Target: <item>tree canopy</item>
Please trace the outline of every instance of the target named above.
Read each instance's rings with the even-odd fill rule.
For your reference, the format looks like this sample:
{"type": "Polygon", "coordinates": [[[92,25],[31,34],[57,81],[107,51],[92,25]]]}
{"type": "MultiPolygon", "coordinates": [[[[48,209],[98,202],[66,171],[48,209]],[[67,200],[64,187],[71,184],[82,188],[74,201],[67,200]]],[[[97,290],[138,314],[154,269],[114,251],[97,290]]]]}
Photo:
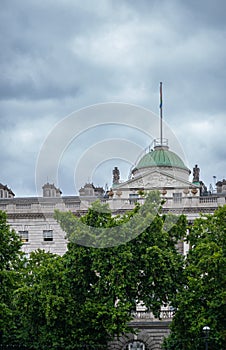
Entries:
{"type": "MultiPolygon", "coordinates": [[[[12,290],[10,307],[11,317],[4,331],[5,344],[22,344],[31,349],[62,349],[69,350],[74,348],[76,344],[87,344],[92,345],[97,349],[100,345],[104,346],[114,337],[131,331],[129,321],[137,303],[142,303],[158,317],[162,305],[169,305],[177,292],[183,285],[183,257],[176,248],[176,242],[186,234],[186,218],[183,216],[161,215],[161,199],[158,192],[150,192],[142,206],[136,205],[134,209],[121,215],[113,215],[107,205],[96,201],[84,216],[78,218],[70,212],[56,212],[55,217],[67,235],[69,242],[67,251],[62,257],[41,251],[33,252],[27,262],[18,268],[20,283],[12,290]]],[[[18,243],[18,237],[14,239],[18,243]]]]}
{"type": "Polygon", "coordinates": [[[86,279],[91,276],[88,295],[85,299],[83,306],[87,312],[83,313],[92,315],[93,331],[90,324],[87,324],[87,330],[83,329],[82,332],[87,332],[86,337],[90,340],[100,335],[99,343],[104,337],[106,341],[129,330],[128,323],[131,319],[131,312],[135,309],[137,302],[142,303],[158,317],[162,305],[168,305],[170,301],[182,284],[183,262],[183,256],[177,252],[176,244],[186,233],[186,218],[182,216],[176,218],[170,215],[161,215],[161,200],[158,192],[150,192],[142,206],[136,206],[132,212],[128,212],[121,216],[113,216],[106,207],[97,202],[89,209],[87,214],[81,218],[77,218],[71,213],[56,212],[56,217],[67,234],[69,241],[68,250],[64,258],[69,260],[73,265],[70,271],[72,277],[85,273],[86,279]],[[79,245],[83,242],[85,246],[79,245]]]}
{"type": "Polygon", "coordinates": [[[218,208],[213,215],[202,216],[195,220],[194,224],[190,229],[188,237],[188,241],[191,247],[188,254],[185,265],[184,274],[185,281],[184,288],[177,294],[173,303],[176,309],[176,311],[171,328],[172,332],[165,345],[166,349],[184,349],[191,350],[204,348],[204,341],[202,331],[204,326],[210,326],[209,343],[210,350],[223,350],[226,342],[226,321],[225,317],[226,313],[226,206],[218,208]]]}
{"type": "Polygon", "coordinates": [[[20,275],[19,273],[22,255],[21,248],[22,244],[20,239],[16,233],[7,223],[7,217],[5,212],[0,211],[0,316],[0,343],[3,337],[9,330],[7,325],[9,325],[11,320],[12,314],[12,307],[13,293],[19,285],[20,281],[20,275]]]}

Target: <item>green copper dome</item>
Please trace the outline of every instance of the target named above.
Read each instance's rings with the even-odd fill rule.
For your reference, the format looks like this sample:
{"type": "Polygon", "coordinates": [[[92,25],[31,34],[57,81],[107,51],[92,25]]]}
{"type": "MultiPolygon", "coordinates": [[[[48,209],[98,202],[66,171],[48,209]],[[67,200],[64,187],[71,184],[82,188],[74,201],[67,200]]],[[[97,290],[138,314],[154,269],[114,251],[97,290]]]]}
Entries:
{"type": "Polygon", "coordinates": [[[149,167],[162,167],[160,166],[167,167],[174,167],[183,169],[188,170],[181,158],[173,152],[168,150],[168,147],[162,146],[156,146],[155,149],[146,154],[141,158],[136,167],[136,169],[139,169],[149,167]]]}

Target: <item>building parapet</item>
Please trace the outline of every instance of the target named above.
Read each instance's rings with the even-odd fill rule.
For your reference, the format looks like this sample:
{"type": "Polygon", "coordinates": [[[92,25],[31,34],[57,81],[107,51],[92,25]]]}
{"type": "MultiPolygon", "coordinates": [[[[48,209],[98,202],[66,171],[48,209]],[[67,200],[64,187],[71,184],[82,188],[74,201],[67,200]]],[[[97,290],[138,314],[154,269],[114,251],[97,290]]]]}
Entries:
{"type": "Polygon", "coordinates": [[[73,196],[69,197],[54,198],[32,197],[22,198],[4,199],[0,200],[0,210],[5,210],[8,214],[17,213],[39,213],[52,212],[56,209],[63,210],[61,211],[66,211],[70,210],[74,212],[80,209],[80,204],[81,202],[78,196],[73,196]]]}
{"type": "Polygon", "coordinates": [[[160,311],[160,315],[157,319],[151,311],[141,310],[142,311],[137,310],[132,313],[133,320],[130,322],[137,322],[141,321],[142,322],[146,321],[151,322],[162,321],[171,321],[174,315],[174,311],[173,310],[169,308],[170,309],[163,309],[160,311]]]}

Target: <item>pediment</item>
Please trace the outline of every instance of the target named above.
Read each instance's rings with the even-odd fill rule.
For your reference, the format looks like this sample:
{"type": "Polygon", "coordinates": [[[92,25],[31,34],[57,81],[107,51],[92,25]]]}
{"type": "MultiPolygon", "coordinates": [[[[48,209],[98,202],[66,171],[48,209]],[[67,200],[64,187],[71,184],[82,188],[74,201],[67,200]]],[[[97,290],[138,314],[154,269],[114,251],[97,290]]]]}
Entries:
{"type": "Polygon", "coordinates": [[[190,182],[167,173],[163,171],[150,171],[138,176],[116,186],[117,189],[128,188],[141,188],[145,189],[152,188],[167,188],[171,187],[175,188],[194,187],[194,185],[190,182]]]}

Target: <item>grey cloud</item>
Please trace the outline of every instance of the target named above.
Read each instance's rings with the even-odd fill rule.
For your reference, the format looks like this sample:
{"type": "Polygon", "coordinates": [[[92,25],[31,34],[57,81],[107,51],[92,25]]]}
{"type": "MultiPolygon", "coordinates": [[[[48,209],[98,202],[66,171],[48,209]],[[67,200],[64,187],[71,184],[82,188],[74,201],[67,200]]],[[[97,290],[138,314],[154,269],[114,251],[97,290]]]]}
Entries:
{"type": "MultiPolygon", "coordinates": [[[[226,73],[225,67],[226,51],[225,46],[226,24],[224,16],[226,8],[226,2],[222,0],[179,1],[136,0],[114,1],[99,0],[94,4],[92,0],[76,1],[72,0],[58,1],[49,0],[44,2],[24,0],[20,1],[10,1],[3,0],[1,4],[0,21],[0,126],[3,136],[0,141],[2,151],[1,160],[3,165],[0,175],[0,182],[6,182],[13,188],[32,193],[34,187],[33,174],[36,160],[42,144],[55,124],[74,110],[97,103],[116,101],[139,105],[159,114],[159,82],[163,81],[163,108],[164,117],[175,133],[183,146],[191,167],[198,162],[202,163],[202,172],[209,182],[214,164],[219,177],[225,176],[226,163],[220,159],[224,156],[221,147],[225,142],[225,130],[223,126],[226,109],[225,89],[226,73]],[[197,119],[215,126],[204,132],[196,126],[197,119]],[[23,130],[32,136],[28,147],[19,139],[23,130]],[[199,151],[194,149],[194,143],[199,151]],[[15,178],[14,173],[20,174],[15,178]]],[[[68,185],[61,185],[69,191],[68,185]]],[[[111,133],[105,130],[106,135],[111,133]]]]}

